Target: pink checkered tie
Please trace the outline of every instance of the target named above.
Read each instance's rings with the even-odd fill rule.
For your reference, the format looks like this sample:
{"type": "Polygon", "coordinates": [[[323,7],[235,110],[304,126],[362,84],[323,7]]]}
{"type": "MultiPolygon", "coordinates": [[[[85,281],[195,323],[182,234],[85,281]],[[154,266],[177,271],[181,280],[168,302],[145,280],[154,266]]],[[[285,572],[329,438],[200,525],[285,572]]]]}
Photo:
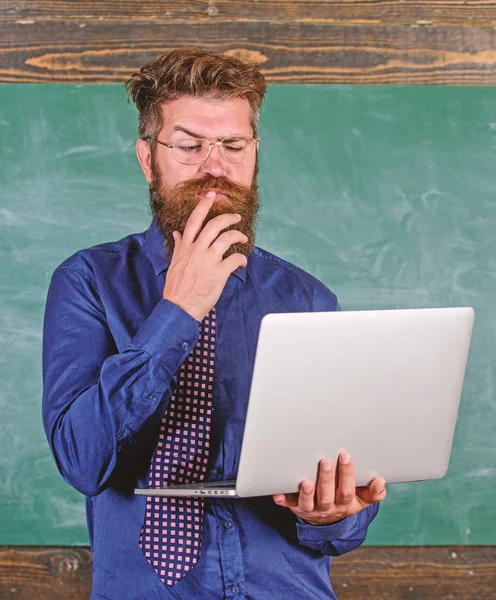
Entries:
{"type": "MultiPolygon", "coordinates": [[[[180,370],[174,395],[162,420],[158,444],[151,464],[148,487],[161,487],[172,483],[177,484],[203,481],[207,468],[210,426],[212,409],[216,320],[214,308],[201,324],[198,344],[190,354],[180,370]]],[[[145,556],[164,583],[170,587],[175,584],[199,561],[204,507],[202,498],[168,498],[147,496],[145,520],[141,530],[139,544],[145,556]]]]}

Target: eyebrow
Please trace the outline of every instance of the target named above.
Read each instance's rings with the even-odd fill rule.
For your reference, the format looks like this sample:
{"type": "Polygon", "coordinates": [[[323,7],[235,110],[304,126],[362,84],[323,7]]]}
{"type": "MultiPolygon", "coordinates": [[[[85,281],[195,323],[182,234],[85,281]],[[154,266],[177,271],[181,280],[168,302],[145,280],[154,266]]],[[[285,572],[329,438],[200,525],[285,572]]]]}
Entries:
{"type": "Polygon", "coordinates": [[[191,131],[180,125],[175,125],[172,131],[172,132],[179,131],[183,132],[192,137],[197,138],[203,138],[203,136],[197,133],[195,133],[191,131]]]}
{"type": "MultiPolygon", "coordinates": [[[[184,133],[194,138],[207,139],[208,139],[206,136],[193,132],[180,125],[175,125],[172,130],[171,134],[177,131],[179,131],[184,133]]],[[[241,134],[232,134],[227,136],[222,137],[218,137],[217,140],[228,138],[245,137],[247,137],[241,134]]]]}

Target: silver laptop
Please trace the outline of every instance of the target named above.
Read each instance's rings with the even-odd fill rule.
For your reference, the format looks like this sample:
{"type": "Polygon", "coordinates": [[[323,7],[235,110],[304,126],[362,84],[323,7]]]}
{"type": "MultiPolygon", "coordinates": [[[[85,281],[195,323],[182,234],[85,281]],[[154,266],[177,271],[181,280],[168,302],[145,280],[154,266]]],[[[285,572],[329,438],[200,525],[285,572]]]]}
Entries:
{"type": "Polygon", "coordinates": [[[257,349],[237,480],[232,481],[170,486],[158,489],[136,489],[135,493],[150,496],[216,496],[247,497],[297,492],[302,480],[316,480],[318,462],[326,456],[335,460],[341,451],[348,451],[354,460],[357,485],[366,485],[379,475],[391,483],[442,478],[448,468],[474,319],[473,308],[420,309],[311,313],[268,314],[262,321],[257,349]]]}

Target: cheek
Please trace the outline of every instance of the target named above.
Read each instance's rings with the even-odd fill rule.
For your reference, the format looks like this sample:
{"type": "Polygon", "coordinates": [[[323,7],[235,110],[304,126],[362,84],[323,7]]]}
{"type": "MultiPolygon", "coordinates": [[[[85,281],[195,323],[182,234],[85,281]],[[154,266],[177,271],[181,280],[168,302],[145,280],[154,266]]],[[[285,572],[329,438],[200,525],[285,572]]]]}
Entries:
{"type": "Polygon", "coordinates": [[[172,159],[172,161],[166,161],[161,165],[163,180],[165,181],[166,185],[171,187],[190,179],[194,178],[196,175],[196,168],[191,166],[183,165],[172,159]]]}
{"type": "Polygon", "coordinates": [[[249,188],[252,182],[254,173],[255,165],[255,160],[247,164],[242,163],[235,166],[233,181],[244,185],[249,188]]]}

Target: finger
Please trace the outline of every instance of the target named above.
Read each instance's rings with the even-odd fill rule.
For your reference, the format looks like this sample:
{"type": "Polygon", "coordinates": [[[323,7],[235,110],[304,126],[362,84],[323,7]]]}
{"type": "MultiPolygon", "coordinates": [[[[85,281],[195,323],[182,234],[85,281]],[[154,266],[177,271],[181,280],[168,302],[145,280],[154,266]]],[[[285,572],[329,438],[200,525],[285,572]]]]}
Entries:
{"type": "Polygon", "coordinates": [[[196,240],[203,226],[203,224],[215,200],[215,192],[210,192],[200,200],[188,219],[182,236],[184,241],[191,243],[196,240]]]}
{"type": "Polygon", "coordinates": [[[220,263],[220,267],[226,280],[226,282],[230,274],[234,272],[239,267],[243,268],[247,266],[248,261],[247,257],[239,253],[234,253],[220,263]]]}
{"type": "Polygon", "coordinates": [[[294,508],[298,506],[298,494],[278,494],[273,496],[274,502],[279,505],[290,508],[294,508]]]}
{"type": "Polygon", "coordinates": [[[335,487],[336,483],[335,478],[335,468],[333,462],[329,459],[323,459],[320,463],[316,490],[317,502],[316,509],[322,511],[326,511],[330,509],[334,503],[335,495],[335,487]]]}
{"type": "Polygon", "coordinates": [[[338,482],[335,495],[335,504],[341,506],[349,505],[355,497],[356,488],[353,462],[350,455],[344,452],[339,455],[337,473],[338,482]]]}
{"type": "Polygon", "coordinates": [[[222,230],[237,223],[241,220],[241,216],[237,213],[224,213],[210,220],[200,232],[197,238],[198,246],[206,250],[215,242],[222,230]]]}
{"type": "Polygon", "coordinates": [[[177,231],[172,231],[172,236],[174,240],[174,244],[172,252],[171,264],[173,264],[176,259],[182,237],[180,233],[177,231]]]}
{"type": "Polygon", "coordinates": [[[305,481],[301,484],[298,500],[298,506],[302,511],[307,512],[313,512],[315,508],[314,491],[314,486],[313,482],[309,481],[305,481]]]}
{"type": "Polygon", "coordinates": [[[240,231],[236,230],[231,230],[223,233],[217,238],[210,248],[213,254],[220,260],[223,256],[225,252],[229,249],[232,244],[239,243],[245,243],[248,241],[248,237],[240,231]]]}
{"type": "Polygon", "coordinates": [[[364,507],[370,505],[374,503],[380,502],[385,499],[387,495],[386,486],[386,482],[384,478],[377,478],[372,481],[369,487],[361,487],[357,488],[356,493],[360,503],[364,507]]]}
{"type": "Polygon", "coordinates": [[[181,233],[177,231],[173,231],[172,235],[174,240],[174,251],[176,247],[178,247],[182,239],[181,233]]]}

